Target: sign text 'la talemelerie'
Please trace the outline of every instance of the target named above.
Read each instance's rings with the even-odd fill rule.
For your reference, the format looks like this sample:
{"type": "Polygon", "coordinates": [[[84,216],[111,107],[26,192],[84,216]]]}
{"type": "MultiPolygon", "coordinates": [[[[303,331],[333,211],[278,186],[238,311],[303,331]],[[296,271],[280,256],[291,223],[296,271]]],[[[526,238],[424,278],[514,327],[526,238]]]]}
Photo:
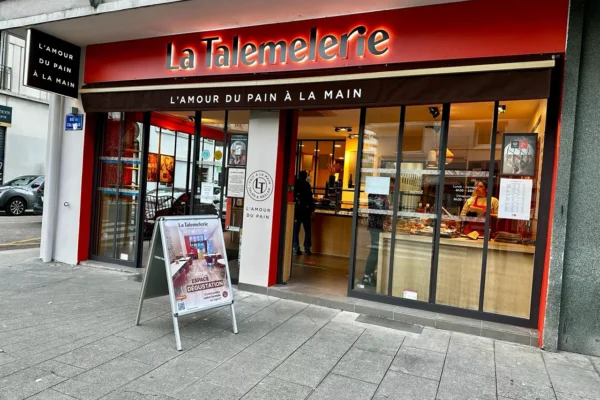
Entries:
{"type": "MultiPolygon", "coordinates": [[[[282,63],[301,63],[305,61],[316,61],[317,57],[326,60],[343,59],[347,58],[352,54],[357,57],[374,56],[381,56],[387,53],[389,49],[390,34],[385,29],[378,29],[368,33],[366,27],[361,25],[341,35],[329,34],[319,37],[316,26],[310,30],[308,39],[297,37],[290,41],[285,40],[264,42],[257,44],[250,42],[242,43],[239,36],[234,36],[231,43],[223,44],[219,36],[206,37],[201,39],[205,59],[201,61],[205,68],[227,68],[240,65],[249,66],[282,63]]],[[[166,65],[166,70],[191,70],[196,68],[197,62],[197,55],[195,50],[189,47],[181,50],[179,55],[174,54],[177,50],[171,41],[167,44],[166,65]]]]}

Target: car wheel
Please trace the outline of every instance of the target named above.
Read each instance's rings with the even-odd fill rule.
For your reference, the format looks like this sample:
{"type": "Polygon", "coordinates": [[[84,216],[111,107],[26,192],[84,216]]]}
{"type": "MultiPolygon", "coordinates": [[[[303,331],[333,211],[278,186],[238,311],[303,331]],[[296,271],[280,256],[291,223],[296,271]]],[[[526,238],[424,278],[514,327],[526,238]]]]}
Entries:
{"type": "Polygon", "coordinates": [[[8,202],[6,209],[7,214],[14,216],[18,216],[24,214],[26,207],[25,201],[23,199],[19,198],[14,198],[8,202]]]}

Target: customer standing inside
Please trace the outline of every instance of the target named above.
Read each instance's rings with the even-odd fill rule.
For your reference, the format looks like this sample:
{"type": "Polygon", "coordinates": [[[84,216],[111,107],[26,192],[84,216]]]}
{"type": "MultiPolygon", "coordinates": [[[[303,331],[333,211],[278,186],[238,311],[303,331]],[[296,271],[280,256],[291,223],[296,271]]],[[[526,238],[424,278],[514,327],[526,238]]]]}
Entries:
{"type": "Polygon", "coordinates": [[[380,234],[384,232],[384,228],[386,217],[389,221],[389,217],[387,213],[390,209],[390,199],[394,191],[394,180],[390,178],[390,185],[388,194],[368,194],[368,209],[371,211],[368,216],[368,224],[367,228],[371,237],[369,254],[366,261],[364,274],[362,284],[370,286],[376,286],[377,280],[376,271],[379,253],[379,244],[380,234]]]}
{"type": "Polygon", "coordinates": [[[311,225],[312,213],[315,209],[315,206],[311,187],[307,180],[308,175],[306,171],[301,171],[295,183],[294,192],[295,210],[294,219],[293,242],[294,251],[296,255],[302,255],[299,242],[299,235],[301,224],[304,228],[304,250],[307,255],[311,255],[311,225]]]}

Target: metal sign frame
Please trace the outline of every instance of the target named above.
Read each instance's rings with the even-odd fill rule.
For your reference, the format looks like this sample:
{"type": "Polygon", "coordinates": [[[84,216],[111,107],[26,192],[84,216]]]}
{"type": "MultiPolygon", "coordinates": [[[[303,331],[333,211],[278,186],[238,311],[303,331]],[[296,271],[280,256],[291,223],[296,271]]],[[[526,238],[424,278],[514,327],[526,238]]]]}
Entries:
{"type": "MultiPolygon", "coordinates": [[[[168,251],[164,223],[167,221],[182,220],[182,221],[218,219],[218,216],[208,215],[188,215],[186,216],[171,216],[158,218],[155,224],[150,247],[150,253],[142,285],[135,325],[139,326],[144,299],[168,295],[170,300],[173,324],[177,350],[182,351],[181,339],[179,329],[178,317],[210,309],[228,306],[231,308],[232,320],[232,329],[234,333],[238,334],[237,324],[234,306],[234,295],[228,262],[225,256],[226,278],[229,290],[231,294],[231,298],[225,302],[221,301],[218,304],[198,307],[183,311],[178,311],[176,302],[175,293],[168,256],[168,251]],[[153,279],[166,280],[166,288],[163,286],[156,289],[154,286],[149,294],[150,284],[153,279]],[[158,265],[155,260],[163,263],[164,269],[164,276],[160,271],[156,269],[158,265]]],[[[221,236],[221,241],[222,249],[225,249],[224,237],[220,221],[217,221],[221,236]]]]}

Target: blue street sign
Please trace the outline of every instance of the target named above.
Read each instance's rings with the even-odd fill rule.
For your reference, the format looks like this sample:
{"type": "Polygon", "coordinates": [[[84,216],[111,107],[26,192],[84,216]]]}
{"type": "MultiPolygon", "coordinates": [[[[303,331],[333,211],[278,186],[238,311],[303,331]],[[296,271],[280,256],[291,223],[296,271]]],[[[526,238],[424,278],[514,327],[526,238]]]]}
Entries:
{"type": "Polygon", "coordinates": [[[83,128],[83,115],[66,115],[66,121],[65,130],[71,131],[78,130],[82,130],[83,128]]]}

